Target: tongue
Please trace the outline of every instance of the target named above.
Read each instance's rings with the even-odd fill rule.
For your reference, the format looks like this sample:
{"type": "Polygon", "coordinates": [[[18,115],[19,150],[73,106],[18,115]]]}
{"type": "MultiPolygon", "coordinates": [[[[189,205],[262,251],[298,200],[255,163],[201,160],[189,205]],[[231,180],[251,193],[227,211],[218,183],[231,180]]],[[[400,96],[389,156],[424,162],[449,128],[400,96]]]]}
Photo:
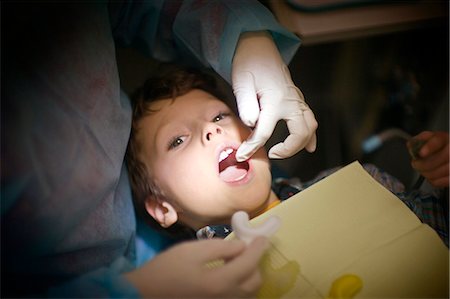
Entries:
{"type": "Polygon", "coordinates": [[[242,179],[247,174],[247,170],[244,168],[240,167],[237,165],[231,165],[233,166],[229,166],[221,172],[220,173],[219,175],[222,180],[228,183],[238,181],[242,179]]]}

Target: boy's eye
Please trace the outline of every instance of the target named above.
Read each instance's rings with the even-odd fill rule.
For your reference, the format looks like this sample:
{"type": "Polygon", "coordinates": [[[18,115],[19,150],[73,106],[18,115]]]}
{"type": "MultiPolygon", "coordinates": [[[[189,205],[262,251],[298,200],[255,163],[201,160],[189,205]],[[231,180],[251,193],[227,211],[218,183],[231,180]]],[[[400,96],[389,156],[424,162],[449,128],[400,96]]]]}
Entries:
{"type": "Polygon", "coordinates": [[[179,146],[184,142],[185,138],[184,136],[179,136],[177,137],[176,137],[169,142],[169,144],[168,149],[170,150],[175,148],[179,146]]]}
{"type": "Polygon", "coordinates": [[[212,121],[215,122],[217,122],[225,118],[226,117],[230,116],[230,113],[220,112],[222,113],[220,113],[216,116],[214,117],[212,121]]]}

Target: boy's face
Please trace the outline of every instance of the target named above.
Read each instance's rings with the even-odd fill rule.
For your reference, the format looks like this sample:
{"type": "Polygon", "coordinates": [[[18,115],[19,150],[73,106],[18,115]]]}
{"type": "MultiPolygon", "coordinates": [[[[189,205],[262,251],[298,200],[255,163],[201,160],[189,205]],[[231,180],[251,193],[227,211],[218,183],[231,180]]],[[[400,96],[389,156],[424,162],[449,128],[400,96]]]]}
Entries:
{"type": "Polygon", "coordinates": [[[157,110],[144,118],[139,123],[138,138],[143,141],[141,156],[155,184],[159,186],[165,197],[157,206],[154,199],[147,202],[147,211],[163,226],[170,226],[174,220],[173,215],[169,215],[170,211],[176,211],[176,219],[195,229],[211,224],[228,223],[232,214],[240,209],[246,211],[251,215],[257,214],[267,203],[271,190],[271,176],[269,162],[265,151],[262,147],[247,162],[237,163],[234,157],[238,147],[252,133],[233,113],[224,103],[205,91],[196,89],[174,100],[170,99],[158,100],[151,104],[152,110],[157,110]]]}

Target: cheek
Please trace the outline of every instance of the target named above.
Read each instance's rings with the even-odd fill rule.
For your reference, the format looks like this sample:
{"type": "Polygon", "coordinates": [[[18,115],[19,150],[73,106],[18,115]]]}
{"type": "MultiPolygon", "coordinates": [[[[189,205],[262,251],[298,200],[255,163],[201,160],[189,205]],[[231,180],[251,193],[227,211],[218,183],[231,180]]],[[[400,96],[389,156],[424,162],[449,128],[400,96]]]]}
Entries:
{"type": "Polygon", "coordinates": [[[176,185],[182,182],[185,177],[189,177],[191,175],[192,167],[189,167],[190,164],[185,161],[185,159],[181,159],[177,157],[172,157],[174,158],[166,159],[164,162],[158,163],[157,172],[155,175],[162,184],[167,186],[171,188],[176,185]]]}
{"type": "Polygon", "coordinates": [[[175,178],[177,175],[176,159],[159,159],[156,161],[154,161],[152,169],[152,176],[156,184],[166,196],[169,196],[169,186],[167,183],[171,181],[170,179],[171,177],[175,178]]]}
{"type": "Polygon", "coordinates": [[[160,186],[168,197],[177,198],[180,194],[187,197],[194,193],[198,190],[198,185],[203,183],[204,178],[210,177],[212,173],[204,173],[208,169],[205,159],[201,159],[203,156],[184,154],[186,155],[173,156],[169,159],[167,159],[163,162],[158,163],[157,172],[155,175],[160,186]]]}
{"type": "Polygon", "coordinates": [[[237,130],[240,136],[242,141],[246,140],[250,135],[252,131],[251,129],[240,122],[236,124],[237,128],[237,130]]]}

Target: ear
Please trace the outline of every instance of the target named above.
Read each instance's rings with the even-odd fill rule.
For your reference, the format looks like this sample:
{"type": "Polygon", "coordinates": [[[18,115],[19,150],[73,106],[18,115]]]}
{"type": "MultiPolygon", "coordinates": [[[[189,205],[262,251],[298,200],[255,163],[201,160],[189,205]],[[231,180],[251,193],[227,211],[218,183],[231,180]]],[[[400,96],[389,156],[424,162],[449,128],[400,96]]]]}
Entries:
{"type": "Polygon", "coordinates": [[[167,201],[151,198],[147,199],[145,204],[147,212],[159,223],[162,227],[167,228],[174,224],[178,219],[178,215],[174,207],[169,203],[167,201]]]}

